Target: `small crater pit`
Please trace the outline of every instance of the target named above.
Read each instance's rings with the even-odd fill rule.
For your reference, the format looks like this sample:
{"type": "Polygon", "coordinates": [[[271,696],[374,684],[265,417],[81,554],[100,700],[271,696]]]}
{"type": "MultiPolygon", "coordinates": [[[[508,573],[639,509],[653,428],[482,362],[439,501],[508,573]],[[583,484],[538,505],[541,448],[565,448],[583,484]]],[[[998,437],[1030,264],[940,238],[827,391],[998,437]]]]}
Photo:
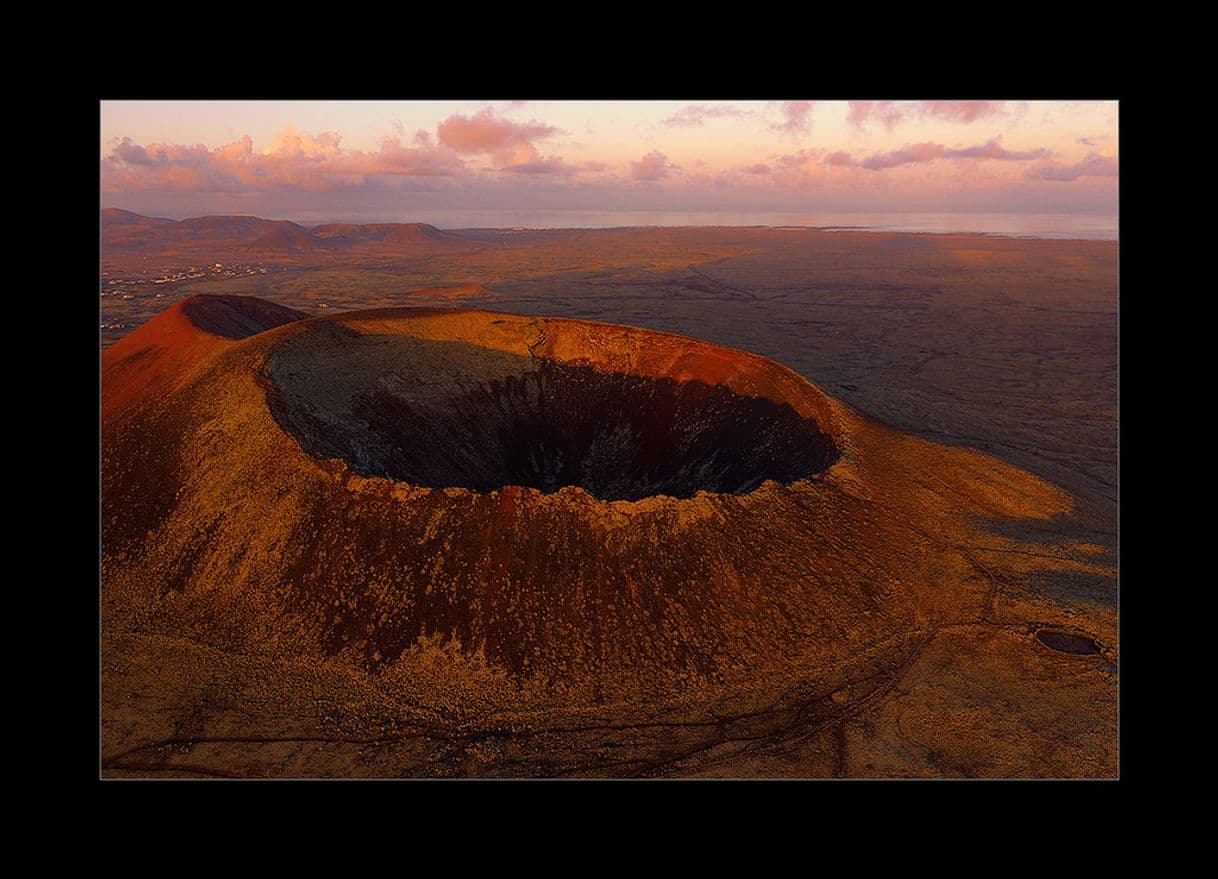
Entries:
{"type": "Polygon", "coordinates": [[[313,333],[280,345],[267,357],[268,399],[278,422],[313,456],[342,459],[355,472],[428,487],[465,487],[482,493],[515,484],[553,493],[563,486],[579,486],[601,500],[636,500],[658,494],[687,499],[699,491],[739,494],[753,490],[766,480],[789,483],[827,470],[839,458],[839,450],[814,419],[803,417],[788,404],[740,394],[723,385],[633,375],[539,357],[524,356],[461,342],[403,336],[344,334],[334,326],[323,340],[313,333]]]}
{"type": "Polygon", "coordinates": [[[1101,652],[1100,647],[1094,639],[1081,634],[1052,629],[1038,629],[1035,634],[1037,639],[1048,648],[1055,651],[1075,655],[1094,655],[1101,652]]]}

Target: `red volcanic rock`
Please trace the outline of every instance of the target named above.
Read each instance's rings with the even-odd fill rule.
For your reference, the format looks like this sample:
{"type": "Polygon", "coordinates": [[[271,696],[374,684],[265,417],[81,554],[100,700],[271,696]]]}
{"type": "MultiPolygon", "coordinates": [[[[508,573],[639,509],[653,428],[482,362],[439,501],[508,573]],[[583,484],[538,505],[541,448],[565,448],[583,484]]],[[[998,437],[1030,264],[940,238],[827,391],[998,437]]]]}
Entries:
{"type": "MultiPolygon", "coordinates": [[[[558,759],[585,766],[613,761],[573,733],[568,712],[596,709],[630,725],[653,752],[667,736],[657,718],[680,712],[685,736],[718,740],[726,722],[764,729],[859,711],[916,661],[931,634],[953,626],[978,625],[995,598],[991,582],[957,549],[983,541],[983,518],[1047,518],[1071,506],[1062,492],[985,455],[917,440],[870,422],[791,371],[764,358],[690,339],[623,326],[467,310],[385,309],[307,319],[270,303],[232,297],[193,297],[109,349],[103,360],[103,622],[107,639],[143,635],[263,663],[295,657],[393,691],[395,703],[442,739],[458,729],[551,730],[548,738],[520,738],[526,775],[558,759]]],[[[500,747],[486,765],[510,759],[500,747]]]]}
{"type": "MultiPolygon", "coordinates": [[[[907,533],[865,498],[882,486],[856,442],[865,435],[857,418],[798,375],[759,357],[675,336],[618,326],[477,312],[381,310],[296,322],[223,345],[215,328],[231,328],[257,311],[273,320],[292,316],[263,304],[196,298],[144,328],[196,352],[188,377],[112,426],[107,460],[145,460],[151,445],[171,451],[175,464],[150,482],[146,472],[106,468],[107,545],[140,548],[111,569],[115,588],[156,603],[170,591],[182,592],[173,612],[196,637],[243,650],[262,637],[271,618],[291,650],[343,655],[358,666],[396,661],[424,636],[452,638],[510,672],[623,698],[642,699],[695,673],[713,680],[731,669],[757,669],[795,651],[805,660],[838,653],[850,640],[882,641],[913,625],[924,596],[881,587],[890,578],[917,583],[907,533]],[[159,510],[132,533],[123,524],[151,506],[159,510]],[[247,612],[268,602],[277,609],[270,619],[247,612]],[[141,430],[123,430],[122,421],[138,418],[141,430]]],[[[131,362],[116,345],[108,373],[131,362]]]]}
{"type": "Polygon", "coordinates": [[[302,319],[306,315],[293,309],[251,297],[210,295],[191,297],[172,306],[152,321],[139,328],[102,353],[101,361],[104,378],[102,396],[103,419],[137,394],[148,400],[166,384],[188,373],[191,368],[206,362],[207,356],[226,340],[239,340],[271,328],[302,319]]]}

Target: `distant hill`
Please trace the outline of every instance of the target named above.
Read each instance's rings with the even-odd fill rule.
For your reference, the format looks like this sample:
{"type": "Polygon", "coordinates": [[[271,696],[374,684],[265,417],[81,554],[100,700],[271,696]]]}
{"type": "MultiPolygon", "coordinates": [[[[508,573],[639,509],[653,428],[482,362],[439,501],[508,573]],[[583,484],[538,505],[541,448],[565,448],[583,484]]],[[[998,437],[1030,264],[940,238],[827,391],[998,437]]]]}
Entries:
{"type": "Polygon", "coordinates": [[[127,211],[116,209],[103,209],[101,213],[101,221],[103,246],[112,248],[131,247],[143,247],[167,234],[173,234],[167,231],[178,225],[177,221],[168,218],[146,217],[127,211]]]}
{"type": "Polygon", "coordinates": [[[103,248],[109,247],[171,245],[200,243],[234,245],[272,249],[316,247],[319,243],[308,230],[292,222],[270,220],[249,216],[208,216],[177,221],[163,218],[150,218],[122,210],[109,209],[102,211],[103,248]]]}
{"type": "Polygon", "coordinates": [[[310,229],[293,222],[238,215],[215,215],[180,220],[146,217],[124,210],[109,208],[101,212],[103,250],[139,249],[143,254],[162,248],[201,248],[198,259],[205,260],[227,253],[230,258],[242,258],[252,253],[267,252],[278,254],[354,248],[365,250],[395,252],[402,248],[469,243],[460,237],[424,223],[385,224],[326,224],[310,229]]]}
{"type": "Polygon", "coordinates": [[[458,236],[441,230],[429,224],[421,223],[407,223],[405,224],[326,224],[316,227],[312,231],[315,236],[322,239],[346,243],[369,242],[379,242],[395,244],[447,241],[459,242],[465,240],[458,236]]]}
{"type": "Polygon", "coordinates": [[[250,216],[206,216],[179,221],[180,229],[198,236],[247,236],[251,234],[258,234],[275,225],[277,221],[270,221],[250,216]]]}
{"type": "Polygon", "coordinates": [[[131,225],[152,226],[159,226],[172,225],[178,222],[168,218],[148,217],[131,212],[119,209],[108,208],[101,211],[101,219],[103,227],[131,225]]]}
{"type": "Polygon", "coordinates": [[[294,250],[313,249],[324,245],[307,230],[293,223],[287,222],[281,222],[261,233],[254,241],[251,247],[270,249],[289,249],[294,250]]]}

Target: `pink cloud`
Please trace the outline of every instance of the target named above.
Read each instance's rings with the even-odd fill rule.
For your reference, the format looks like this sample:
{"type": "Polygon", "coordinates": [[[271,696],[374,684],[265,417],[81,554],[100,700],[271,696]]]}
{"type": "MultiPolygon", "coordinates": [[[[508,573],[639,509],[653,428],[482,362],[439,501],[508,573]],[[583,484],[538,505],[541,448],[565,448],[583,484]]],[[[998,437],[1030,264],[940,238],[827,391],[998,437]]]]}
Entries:
{"type": "MultiPolygon", "coordinates": [[[[114,146],[112,154],[128,165],[151,167],[160,167],[171,165],[197,167],[206,164],[209,154],[207,148],[201,145],[190,146],[178,145],[151,144],[146,147],[133,143],[130,138],[124,138],[114,146]]],[[[240,142],[232,146],[239,148],[240,142]]]]}
{"type": "Polygon", "coordinates": [[[653,150],[638,161],[631,162],[631,170],[634,180],[655,181],[667,177],[672,170],[677,170],[676,166],[672,165],[664,154],[657,150],[653,150]]]}
{"type": "Polygon", "coordinates": [[[772,174],[772,180],[778,187],[786,189],[802,189],[820,185],[827,179],[828,171],[821,161],[819,152],[815,150],[802,150],[796,153],[774,157],[777,165],[772,174]]]}
{"type": "Polygon", "coordinates": [[[1047,158],[1050,154],[1048,150],[1043,148],[1021,151],[1010,151],[1002,147],[997,137],[981,145],[962,149],[949,150],[944,154],[950,158],[965,158],[988,159],[1010,161],[1021,161],[1047,158]]]}
{"type": "MultiPolygon", "coordinates": [[[[799,189],[826,184],[841,186],[868,187],[887,184],[884,176],[870,173],[905,166],[926,164],[940,160],[955,160],[973,167],[984,161],[1030,161],[1049,158],[1052,153],[1042,148],[1019,151],[1005,149],[996,138],[976,146],[953,148],[934,142],[914,143],[893,151],[864,156],[857,156],[845,151],[826,152],[815,149],[806,149],[791,154],[772,156],[772,181],[781,188],[799,189]]],[[[956,171],[957,175],[975,173],[962,165],[956,171]]],[[[750,173],[751,168],[741,168],[741,173],[750,173]]]]}
{"type": "Polygon", "coordinates": [[[562,133],[558,128],[532,120],[527,123],[517,123],[496,116],[490,107],[472,116],[454,114],[439,124],[437,131],[439,142],[459,153],[488,153],[499,152],[525,145],[531,145],[533,141],[547,138],[562,133]]]}
{"type": "Polygon", "coordinates": [[[787,101],[780,106],[784,117],[784,121],[770,125],[772,130],[785,134],[794,134],[805,133],[810,125],[810,114],[815,102],[807,101],[787,101]]]}
{"type": "Polygon", "coordinates": [[[919,164],[943,158],[1012,161],[1024,161],[1047,158],[1050,154],[1048,150],[1041,148],[1023,151],[1011,151],[1002,147],[996,137],[981,145],[964,148],[950,149],[939,143],[927,142],[911,145],[885,153],[876,154],[861,161],[855,160],[841,153],[834,153],[832,164],[847,165],[853,164],[869,170],[882,170],[912,164],[919,164]]]}
{"type": "Polygon", "coordinates": [[[767,164],[761,163],[748,166],[741,168],[741,171],[746,174],[759,175],[768,175],[771,170],[767,164]]]}
{"type": "Polygon", "coordinates": [[[943,157],[947,149],[941,144],[928,142],[911,145],[885,153],[877,154],[857,163],[859,167],[865,168],[869,170],[883,170],[903,165],[927,162],[943,157]]]}
{"type": "Polygon", "coordinates": [[[403,147],[399,138],[385,137],[378,153],[354,151],[333,157],[333,161],[320,167],[323,172],[350,173],[369,175],[440,176],[451,176],[464,169],[461,160],[445,149],[403,147]]]}
{"type": "Polygon", "coordinates": [[[919,116],[961,123],[970,123],[978,119],[1005,114],[1004,102],[986,101],[926,101],[920,103],[919,116]]]}
{"type": "Polygon", "coordinates": [[[256,152],[248,135],[228,145],[211,150],[205,147],[162,144],[136,145],[128,137],[116,143],[100,164],[104,192],[147,191],[242,192],[302,190],[312,192],[377,190],[386,188],[392,180],[407,177],[452,177],[465,171],[464,162],[449,148],[405,148],[398,137],[385,137],[378,151],[344,150],[338,133],[303,134],[288,126],[279,132],[268,146],[256,152]]]}
{"type": "Polygon", "coordinates": [[[926,118],[959,123],[968,123],[995,115],[1005,115],[1007,111],[1003,102],[986,101],[850,101],[847,122],[856,127],[864,127],[871,121],[882,123],[889,131],[901,123],[914,118],[926,118]]]}
{"type": "Polygon", "coordinates": [[[125,138],[113,148],[113,154],[125,163],[132,165],[152,166],[158,164],[159,158],[149,154],[145,148],[132,142],[130,138],[125,138]]]}
{"type": "Polygon", "coordinates": [[[341,137],[338,133],[331,131],[323,132],[315,136],[298,132],[294,127],[289,125],[273,136],[271,144],[262,150],[263,154],[290,160],[318,160],[333,159],[341,153],[340,143],[341,137]]]}
{"type": "Polygon", "coordinates": [[[1118,176],[1118,163],[1115,156],[1105,156],[1091,151],[1084,159],[1071,165],[1049,164],[1029,169],[1025,176],[1030,179],[1063,182],[1069,182],[1084,177],[1095,177],[1112,178],[1118,176]]]}
{"type": "Polygon", "coordinates": [[[871,120],[879,121],[890,130],[904,118],[904,112],[894,102],[888,101],[875,102],[871,101],[850,101],[847,122],[856,127],[863,127],[871,120]]]}
{"type": "Polygon", "coordinates": [[[559,176],[568,177],[578,173],[585,168],[567,163],[560,157],[552,156],[547,158],[536,157],[517,163],[508,165],[498,169],[504,173],[529,176],[559,176]]]}
{"type": "Polygon", "coordinates": [[[668,127],[692,127],[703,126],[705,119],[724,118],[739,118],[749,115],[745,110],[727,105],[690,105],[663,120],[662,124],[668,127]]]}

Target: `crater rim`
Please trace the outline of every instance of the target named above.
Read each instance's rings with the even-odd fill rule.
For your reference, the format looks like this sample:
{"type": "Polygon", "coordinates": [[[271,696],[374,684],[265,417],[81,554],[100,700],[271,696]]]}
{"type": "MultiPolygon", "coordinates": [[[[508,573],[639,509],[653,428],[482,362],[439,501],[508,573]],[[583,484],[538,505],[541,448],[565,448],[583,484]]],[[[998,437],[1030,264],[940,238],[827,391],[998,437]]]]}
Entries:
{"type": "MultiPolygon", "coordinates": [[[[602,327],[639,335],[629,345],[597,352],[602,360],[540,353],[526,340],[527,354],[460,338],[402,332],[360,332],[343,325],[342,317],[367,317],[355,312],[307,322],[269,348],[259,377],[275,420],[311,458],[330,461],[361,478],[386,480],[415,489],[487,495],[529,490],[550,496],[572,488],[604,503],[750,494],[771,482],[784,486],[823,476],[843,457],[844,447],[827,394],[801,376],[757,355],[692,339],[629,326],[562,319],[557,327],[548,323],[541,337],[550,342],[566,328],[602,327]],[[760,386],[758,395],[745,393],[723,376],[724,360],[739,359],[751,382],[772,381],[811,396],[820,406],[804,405],[805,415],[773,388],[760,386]],[[664,347],[673,375],[628,360],[640,342],[664,347]]],[[[534,319],[491,312],[465,312],[489,325],[534,319]]]]}

